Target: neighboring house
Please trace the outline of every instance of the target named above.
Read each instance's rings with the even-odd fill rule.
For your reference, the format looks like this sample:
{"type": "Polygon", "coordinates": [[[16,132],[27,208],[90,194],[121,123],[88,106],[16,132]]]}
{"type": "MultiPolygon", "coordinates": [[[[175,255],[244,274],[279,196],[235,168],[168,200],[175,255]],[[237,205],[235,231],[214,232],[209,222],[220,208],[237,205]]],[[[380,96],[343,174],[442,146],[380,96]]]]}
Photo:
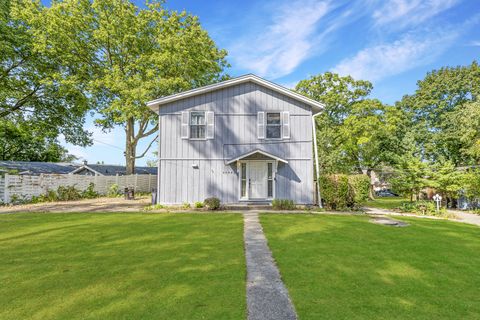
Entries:
{"type": "Polygon", "coordinates": [[[151,101],[146,105],[159,114],[159,149],[158,202],[164,204],[176,204],[201,201],[208,197],[218,197],[223,203],[258,202],[270,202],[273,198],[290,199],[299,204],[313,204],[315,197],[314,179],[313,134],[312,117],[323,109],[323,105],[290,90],[253,75],[244,76],[151,101]]]}
{"type": "MultiPolygon", "coordinates": [[[[83,164],[65,163],[38,162],[16,161],[0,161],[0,172],[2,171],[6,173],[10,172],[14,172],[14,174],[25,175],[56,174],[66,174],[89,175],[91,176],[96,175],[104,176],[125,175],[126,171],[126,166],[97,164],[87,164],[85,161],[83,164]]],[[[148,174],[157,175],[157,168],[153,167],[135,167],[135,174],[148,174]]]]}
{"type": "Polygon", "coordinates": [[[56,174],[67,174],[75,170],[78,166],[77,164],[67,163],[36,162],[21,161],[0,161],[0,170],[7,172],[5,173],[11,172],[15,174],[24,175],[56,174]]]}
{"type": "MultiPolygon", "coordinates": [[[[117,165],[95,164],[89,164],[84,161],[83,165],[79,166],[69,174],[83,175],[94,176],[94,175],[107,176],[122,175],[126,175],[126,167],[117,165]]],[[[157,175],[157,167],[135,167],[135,174],[148,174],[157,175]]]]}

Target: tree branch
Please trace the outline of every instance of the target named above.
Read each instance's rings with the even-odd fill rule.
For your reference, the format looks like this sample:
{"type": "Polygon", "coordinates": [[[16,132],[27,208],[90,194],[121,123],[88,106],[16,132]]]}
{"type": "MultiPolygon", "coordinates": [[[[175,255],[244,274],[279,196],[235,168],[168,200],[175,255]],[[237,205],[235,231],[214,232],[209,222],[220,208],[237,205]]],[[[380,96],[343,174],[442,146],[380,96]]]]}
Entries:
{"type": "Polygon", "coordinates": [[[17,101],[14,106],[10,108],[7,110],[0,112],[0,118],[3,118],[15,111],[19,109],[26,103],[28,99],[36,93],[40,88],[40,87],[41,86],[37,87],[25,96],[17,101]]]}
{"type": "Polygon", "coordinates": [[[145,151],[139,156],[135,156],[134,158],[136,159],[144,157],[147,152],[151,147],[158,137],[158,133],[154,138],[149,144],[145,151]]]}

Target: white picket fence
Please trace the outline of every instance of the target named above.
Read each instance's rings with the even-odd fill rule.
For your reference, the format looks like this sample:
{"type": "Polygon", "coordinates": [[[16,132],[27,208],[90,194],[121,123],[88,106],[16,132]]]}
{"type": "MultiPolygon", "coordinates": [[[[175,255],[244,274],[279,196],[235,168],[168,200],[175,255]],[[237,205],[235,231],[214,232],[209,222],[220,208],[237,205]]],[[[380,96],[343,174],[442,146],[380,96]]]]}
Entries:
{"type": "Polygon", "coordinates": [[[148,175],[102,176],[88,176],[68,174],[42,174],[38,176],[26,175],[13,175],[5,174],[5,176],[0,178],[0,203],[10,203],[12,198],[23,199],[30,199],[34,196],[38,196],[44,194],[49,190],[56,190],[60,186],[73,186],[81,191],[86,190],[90,183],[94,183],[94,189],[100,194],[107,194],[110,187],[114,184],[118,184],[120,192],[126,187],[134,188],[136,192],[150,192],[152,188],[156,187],[157,175],[148,175]]]}

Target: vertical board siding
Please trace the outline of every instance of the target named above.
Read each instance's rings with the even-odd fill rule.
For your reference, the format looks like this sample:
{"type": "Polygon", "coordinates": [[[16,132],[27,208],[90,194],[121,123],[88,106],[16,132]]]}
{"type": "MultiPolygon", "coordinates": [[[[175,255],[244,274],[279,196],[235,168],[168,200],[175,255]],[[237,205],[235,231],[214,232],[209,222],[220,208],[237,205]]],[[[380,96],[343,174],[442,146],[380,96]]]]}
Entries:
{"type": "Polygon", "coordinates": [[[276,197],[291,199],[298,203],[313,204],[313,177],[311,109],[308,105],[254,83],[248,82],[173,102],[160,108],[161,165],[159,171],[161,176],[159,202],[169,204],[202,201],[207,197],[214,196],[219,197],[223,203],[238,203],[238,174],[236,165],[226,165],[227,160],[257,148],[280,156],[290,161],[287,165],[279,164],[277,171],[276,190],[276,197]],[[180,112],[192,110],[214,111],[215,130],[214,139],[197,141],[180,138],[180,112]],[[278,141],[259,140],[257,136],[256,117],[258,111],[290,111],[290,138],[278,141]],[[198,169],[193,168],[194,163],[198,165],[198,169]]]}

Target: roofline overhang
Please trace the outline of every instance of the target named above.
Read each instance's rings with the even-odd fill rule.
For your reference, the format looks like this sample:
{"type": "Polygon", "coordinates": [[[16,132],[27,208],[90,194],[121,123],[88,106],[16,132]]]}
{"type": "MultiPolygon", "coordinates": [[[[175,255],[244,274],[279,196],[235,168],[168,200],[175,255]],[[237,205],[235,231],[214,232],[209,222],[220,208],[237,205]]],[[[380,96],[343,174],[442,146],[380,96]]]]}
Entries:
{"type": "Polygon", "coordinates": [[[258,153],[263,154],[263,155],[278,161],[288,164],[288,161],[282,158],[275,155],[259,149],[255,149],[255,150],[249,152],[236,157],[228,161],[227,164],[229,165],[237,161],[239,161],[243,159],[256,153],[258,153]]]}
{"type": "Polygon", "coordinates": [[[304,103],[312,107],[312,113],[315,114],[321,112],[324,108],[324,104],[309,98],[289,89],[277,84],[264,79],[252,74],[248,74],[243,76],[238,77],[217,83],[193,89],[176,94],[160,98],[147,102],[147,106],[154,112],[158,113],[158,108],[163,105],[176,101],[198,95],[221,89],[246,82],[252,82],[268,88],[285,95],[291,98],[304,103]]]}
{"type": "Polygon", "coordinates": [[[96,174],[97,175],[102,176],[104,175],[91,168],[87,165],[81,165],[83,166],[79,167],[76,169],[68,173],[69,174],[74,174],[81,171],[81,170],[85,169],[90,171],[96,174]]]}

